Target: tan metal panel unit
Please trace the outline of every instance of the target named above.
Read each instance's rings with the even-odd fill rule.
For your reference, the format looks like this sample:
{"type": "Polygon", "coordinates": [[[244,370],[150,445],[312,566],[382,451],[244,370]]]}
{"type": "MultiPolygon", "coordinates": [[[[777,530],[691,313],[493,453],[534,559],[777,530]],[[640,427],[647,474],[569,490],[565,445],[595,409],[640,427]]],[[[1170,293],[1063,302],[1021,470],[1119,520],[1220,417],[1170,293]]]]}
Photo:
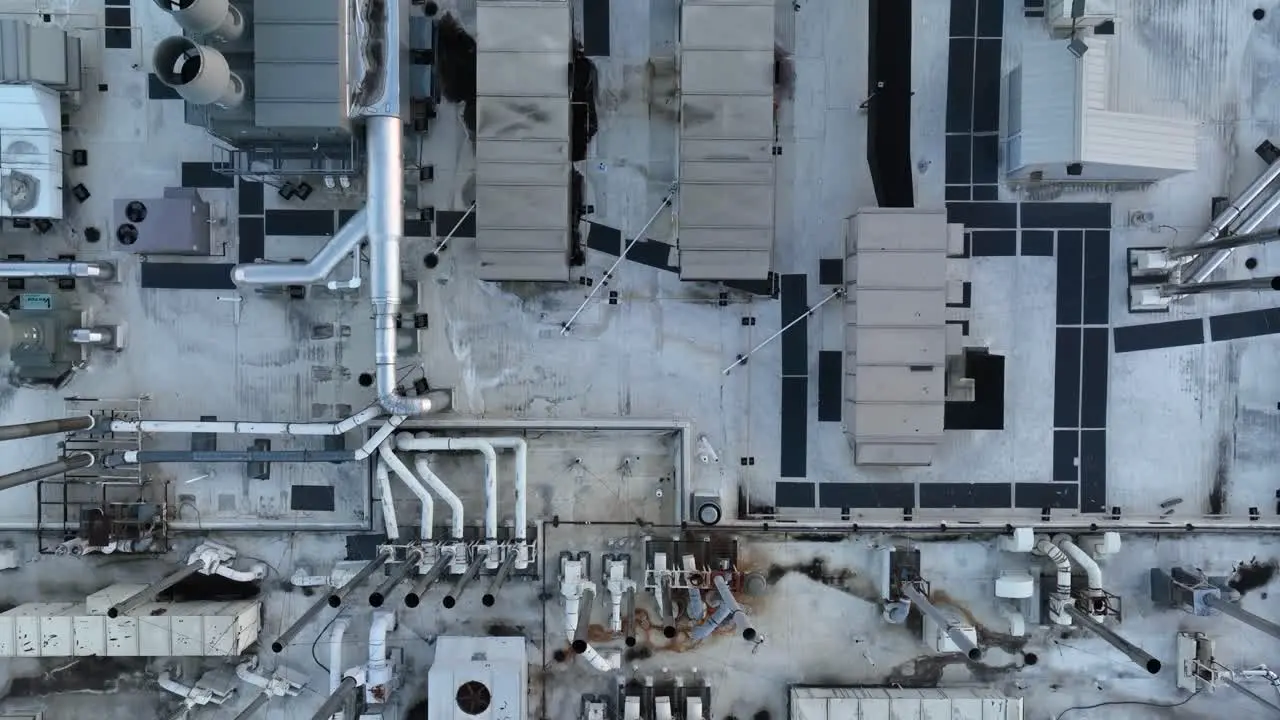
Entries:
{"type": "Polygon", "coordinates": [[[846,351],[855,357],[858,366],[928,364],[940,354],[944,354],[946,346],[946,331],[940,328],[861,328],[856,334],[856,338],[861,341],[861,346],[855,340],[855,333],[850,332],[846,338],[846,351]]]}
{"type": "Polygon", "coordinates": [[[775,179],[773,151],[774,125],[774,4],[768,0],[685,0],[681,9],[679,196],[678,213],[681,278],[688,280],[765,279],[772,267],[775,179]]]}
{"type": "Polygon", "coordinates": [[[790,720],[1023,720],[1023,699],[1005,696],[994,690],[964,688],[948,688],[928,689],[793,687],[789,691],[790,720]]]}
{"type": "Polygon", "coordinates": [[[477,9],[476,192],[476,244],[481,256],[481,279],[567,281],[569,274],[570,213],[570,76],[572,29],[569,6],[565,0],[479,0],[477,9]]]}

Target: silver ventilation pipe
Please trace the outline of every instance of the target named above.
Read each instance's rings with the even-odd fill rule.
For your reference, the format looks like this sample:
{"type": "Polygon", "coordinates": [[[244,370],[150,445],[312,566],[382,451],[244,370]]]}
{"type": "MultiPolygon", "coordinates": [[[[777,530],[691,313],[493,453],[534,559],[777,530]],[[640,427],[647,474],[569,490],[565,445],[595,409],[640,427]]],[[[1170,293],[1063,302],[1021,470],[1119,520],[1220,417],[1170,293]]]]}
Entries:
{"type": "Polygon", "coordinates": [[[0,476],[0,490],[5,490],[65,473],[69,471],[91,467],[97,459],[91,452],[78,452],[46,464],[28,468],[0,476]]]}
{"type": "Polygon", "coordinates": [[[203,36],[209,39],[224,42],[231,42],[242,36],[244,29],[244,19],[240,12],[226,0],[154,0],[155,4],[162,10],[170,14],[183,29],[195,35],[203,36]]]}
{"type": "Polygon", "coordinates": [[[113,265],[102,262],[56,261],[16,261],[12,262],[0,262],[0,278],[79,278],[105,280],[111,280],[115,274],[113,265]]]}
{"type": "Polygon", "coordinates": [[[0,441],[10,440],[63,433],[90,430],[95,426],[95,418],[90,415],[80,416],[30,422],[10,425],[0,426],[0,441]]]}
{"type": "Polygon", "coordinates": [[[321,250],[316,253],[309,262],[301,263],[253,263],[236,265],[231,272],[232,281],[239,286],[254,285],[276,286],[291,285],[305,285],[319,282],[327,278],[344,258],[353,255],[353,262],[360,262],[354,253],[367,236],[368,224],[367,210],[361,209],[346,222],[321,250]]]}
{"type": "MultiPolygon", "coordinates": [[[[1238,235],[1253,233],[1261,228],[1268,218],[1280,208],[1280,190],[1276,190],[1265,202],[1254,209],[1251,204],[1237,203],[1223,211],[1224,215],[1239,207],[1233,222],[1239,219],[1239,224],[1232,229],[1227,226],[1217,229],[1219,224],[1216,220],[1196,244],[1205,243],[1215,240],[1224,232],[1231,232],[1238,235]]],[[[1202,283],[1227,260],[1234,249],[1227,248],[1218,250],[1207,256],[1202,255],[1189,260],[1186,270],[1183,274],[1184,282],[1193,283],[1202,283]]],[[[1259,195],[1280,173],[1280,161],[1272,165],[1253,185],[1258,185],[1268,181],[1258,191],[1259,195]]],[[[1250,186],[1246,193],[1253,190],[1255,186],[1250,186]]]]}
{"type": "Polygon", "coordinates": [[[224,109],[234,108],[244,102],[245,92],[243,81],[231,71],[225,57],[215,49],[198,44],[188,38],[180,36],[172,36],[161,41],[156,47],[153,54],[153,67],[158,78],[166,85],[174,89],[188,102],[195,105],[214,105],[224,109]]]}

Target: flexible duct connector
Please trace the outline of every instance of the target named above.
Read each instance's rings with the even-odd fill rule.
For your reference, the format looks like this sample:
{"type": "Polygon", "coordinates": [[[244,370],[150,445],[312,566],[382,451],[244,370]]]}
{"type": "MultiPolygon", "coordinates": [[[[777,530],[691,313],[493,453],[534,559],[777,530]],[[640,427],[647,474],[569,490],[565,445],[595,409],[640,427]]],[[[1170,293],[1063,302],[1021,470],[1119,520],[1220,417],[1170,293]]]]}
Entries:
{"type": "MultiPolygon", "coordinates": [[[[1097,562],[1067,536],[1062,535],[1054,538],[1055,542],[1060,549],[1068,555],[1071,561],[1084,570],[1087,576],[1088,588],[1090,598],[1101,598],[1103,593],[1103,585],[1102,572],[1097,562]]],[[[1093,614],[1099,614],[1096,610],[1093,614]]]]}
{"type": "Polygon", "coordinates": [[[187,102],[196,105],[214,105],[226,109],[236,107],[243,102],[245,94],[243,82],[230,69],[226,59],[220,52],[181,36],[171,36],[158,43],[153,54],[153,68],[160,81],[177,91],[187,102]]]}
{"type": "Polygon", "coordinates": [[[368,234],[368,218],[366,209],[361,209],[346,222],[321,250],[305,263],[252,263],[236,265],[231,272],[232,281],[238,286],[267,286],[306,285],[320,282],[326,279],[344,258],[355,255],[368,234]]]}
{"type": "Polygon", "coordinates": [[[1070,594],[1072,568],[1069,557],[1060,548],[1052,544],[1048,538],[1042,538],[1037,542],[1036,549],[1037,553],[1046,557],[1055,564],[1057,571],[1056,583],[1058,593],[1070,594]]]}
{"type": "Polygon", "coordinates": [[[78,278],[104,280],[109,280],[115,277],[115,267],[109,263],[101,262],[62,261],[13,261],[11,262],[0,262],[0,278],[78,278]]]}
{"type": "Polygon", "coordinates": [[[241,13],[227,0],[154,0],[155,4],[164,11],[170,14],[183,29],[193,34],[206,36],[211,39],[226,42],[234,41],[243,34],[244,22],[241,13]]]}

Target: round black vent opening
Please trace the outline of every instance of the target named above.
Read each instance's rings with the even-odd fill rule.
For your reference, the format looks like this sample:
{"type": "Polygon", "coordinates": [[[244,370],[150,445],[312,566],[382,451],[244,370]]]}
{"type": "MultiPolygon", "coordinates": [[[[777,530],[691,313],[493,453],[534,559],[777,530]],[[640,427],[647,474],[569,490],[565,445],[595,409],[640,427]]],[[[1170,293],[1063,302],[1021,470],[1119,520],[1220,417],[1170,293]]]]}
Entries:
{"type": "Polygon", "coordinates": [[[130,223],[142,223],[146,218],[148,213],[146,205],[139,201],[131,201],[126,205],[125,212],[126,217],[130,223]]]}
{"type": "Polygon", "coordinates": [[[118,227],[116,233],[117,240],[123,245],[132,245],[138,240],[138,230],[133,224],[125,223],[118,227]]]}
{"type": "Polygon", "coordinates": [[[460,711],[470,715],[478,715],[484,712],[489,708],[492,698],[489,688],[483,683],[476,681],[468,681],[458,688],[455,698],[460,711]]]}

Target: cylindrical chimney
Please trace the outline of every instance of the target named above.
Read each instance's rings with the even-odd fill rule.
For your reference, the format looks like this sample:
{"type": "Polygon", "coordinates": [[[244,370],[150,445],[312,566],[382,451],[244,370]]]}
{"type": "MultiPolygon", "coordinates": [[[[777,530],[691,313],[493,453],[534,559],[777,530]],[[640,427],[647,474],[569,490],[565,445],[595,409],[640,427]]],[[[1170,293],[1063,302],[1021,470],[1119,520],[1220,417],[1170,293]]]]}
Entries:
{"type": "Polygon", "coordinates": [[[170,14],[183,29],[195,35],[222,42],[229,42],[237,39],[243,34],[244,28],[243,15],[227,0],[154,0],[156,5],[170,14]]]}
{"type": "Polygon", "coordinates": [[[159,79],[165,84],[173,88],[188,102],[198,105],[213,104],[223,108],[233,108],[242,102],[245,94],[243,82],[231,72],[225,57],[218,51],[181,36],[173,36],[163,40],[156,46],[153,56],[153,67],[159,79]]]}

